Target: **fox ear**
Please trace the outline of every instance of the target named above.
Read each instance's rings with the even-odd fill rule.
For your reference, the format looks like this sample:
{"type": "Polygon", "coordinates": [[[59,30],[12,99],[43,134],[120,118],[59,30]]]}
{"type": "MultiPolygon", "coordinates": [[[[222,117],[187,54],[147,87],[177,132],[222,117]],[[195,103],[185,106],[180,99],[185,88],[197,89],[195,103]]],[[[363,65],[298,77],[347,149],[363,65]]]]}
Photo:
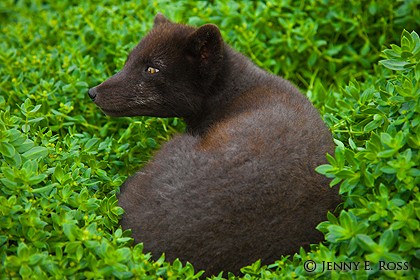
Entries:
{"type": "Polygon", "coordinates": [[[169,19],[166,18],[163,14],[159,12],[155,17],[154,20],[154,27],[158,26],[165,23],[171,23],[169,19]]]}
{"type": "Polygon", "coordinates": [[[187,49],[188,47],[188,54],[193,60],[199,61],[199,65],[203,68],[207,68],[208,71],[211,68],[218,68],[218,66],[223,57],[223,40],[219,29],[216,25],[212,24],[207,24],[200,27],[191,34],[188,38],[187,49]]]}

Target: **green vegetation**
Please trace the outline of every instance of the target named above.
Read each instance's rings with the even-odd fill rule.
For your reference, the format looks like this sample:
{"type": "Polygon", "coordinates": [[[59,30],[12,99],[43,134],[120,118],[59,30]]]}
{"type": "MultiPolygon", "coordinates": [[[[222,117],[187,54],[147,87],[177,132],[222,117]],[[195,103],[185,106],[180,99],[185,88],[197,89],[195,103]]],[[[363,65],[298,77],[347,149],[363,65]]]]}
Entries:
{"type": "Polygon", "coordinates": [[[329,164],[318,167],[317,171],[332,178],[332,183],[343,195],[343,209],[334,215],[328,214],[318,228],[325,234],[326,242],[291,256],[280,257],[274,264],[263,266],[258,262],[242,269],[244,279],[339,278],[349,279],[400,278],[413,279],[420,274],[420,170],[418,166],[420,159],[420,41],[417,29],[420,25],[419,0],[347,1],[309,0],[305,1],[175,1],[138,1],[122,2],[113,0],[91,1],[17,1],[5,0],[0,3],[0,279],[133,279],[195,279],[201,275],[192,265],[179,262],[166,263],[163,256],[155,263],[140,245],[131,246],[130,232],[119,229],[118,220],[124,210],[117,206],[116,193],[126,178],[147,162],[156,148],[185,126],[178,119],[141,118],[107,118],[88,98],[86,89],[101,82],[121,68],[129,51],[152,26],[154,16],[159,10],[174,21],[198,25],[209,22],[219,25],[226,40],[261,67],[290,79],[303,90],[319,109],[333,132],[337,145],[335,156],[327,156],[329,164]],[[344,271],[328,269],[327,262],[361,263],[359,267],[344,271]]]}

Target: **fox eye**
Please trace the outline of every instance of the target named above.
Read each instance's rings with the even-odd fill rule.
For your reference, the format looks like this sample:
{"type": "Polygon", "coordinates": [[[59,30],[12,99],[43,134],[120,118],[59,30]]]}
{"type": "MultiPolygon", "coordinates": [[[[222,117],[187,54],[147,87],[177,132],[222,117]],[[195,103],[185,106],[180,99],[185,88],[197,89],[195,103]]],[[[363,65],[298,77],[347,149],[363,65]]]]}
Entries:
{"type": "Polygon", "coordinates": [[[151,67],[148,67],[146,71],[147,71],[148,74],[153,74],[151,75],[158,73],[159,71],[159,69],[151,67]]]}

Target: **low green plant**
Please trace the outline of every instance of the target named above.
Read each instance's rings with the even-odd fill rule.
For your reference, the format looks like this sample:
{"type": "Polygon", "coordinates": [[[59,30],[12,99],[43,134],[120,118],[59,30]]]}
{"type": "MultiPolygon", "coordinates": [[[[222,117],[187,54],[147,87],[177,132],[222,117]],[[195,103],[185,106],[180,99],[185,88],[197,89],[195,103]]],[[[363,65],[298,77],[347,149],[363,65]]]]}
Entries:
{"type": "MultiPolygon", "coordinates": [[[[242,269],[243,276],[227,275],[229,279],[349,278],[353,279],[406,277],[410,279],[419,274],[419,149],[419,83],[420,77],[419,54],[420,44],[417,32],[410,32],[420,25],[419,1],[346,1],[345,5],[339,1],[176,1],[84,1],[6,1],[0,3],[0,279],[85,279],[197,279],[203,274],[194,270],[193,265],[180,262],[166,263],[163,255],[155,262],[140,244],[133,246],[129,231],[123,232],[117,223],[123,211],[118,205],[116,195],[125,179],[148,161],[158,146],[185,127],[181,120],[139,117],[118,119],[104,116],[87,96],[87,89],[101,82],[121,68],[129,51],[151,27],[154,15],[160,11],[173,20],[198,25],[212,21],[220,26],[225,39],[264,68],[294,81],[319,108],[335,137],[337,146],[335,154],[327,157],[329,164],[320,166],[317,171],[329,177],[343,196],[343,210],[329,216],[317,227],[325,234],[326,244],[313,244],[311,250],[281,257],[273,264],[263,265],[258,261],[242,269]],[[325,262],[368,262],[369,269],[321,270],[325,262]],[[380,49],[394,43],[390,49],[380,49]]],[[[224,279],[222,274],[213,279],[224,279]]]]}
{"type": "Polygon", "coordinates": [[[345,87],[337,103],[342,104],[339,111],[335,108],[327,108],[326,119],[335,133],[337,147],[334,157],[328,156],[329,163],[318,167],[318,171],[333,179],[331,185],[340,184],[340,192],[344,198],[344,209],[337,218],[329,214],[329,221],[320,224],[318,228],[323,232],[333,248],[339,248],[340,256],[346,256],[348,261],[365,260],[377,264],[381,262],[408,263],[412,273],[402,270],[382,270],[377,266],[367,274],[385,275],[391,277],[396,277],[406,274],[414,276],[419,272],[420,262],[420,221],[420,168],[420,40],[417,33],[404,31],[401,37],[401,46],[394,45],[383,51],[384,59],[379,62],[385,69],[381,69],[383,77],[373,84],[369,83],[360,84],[355,81],[345,87]]]}

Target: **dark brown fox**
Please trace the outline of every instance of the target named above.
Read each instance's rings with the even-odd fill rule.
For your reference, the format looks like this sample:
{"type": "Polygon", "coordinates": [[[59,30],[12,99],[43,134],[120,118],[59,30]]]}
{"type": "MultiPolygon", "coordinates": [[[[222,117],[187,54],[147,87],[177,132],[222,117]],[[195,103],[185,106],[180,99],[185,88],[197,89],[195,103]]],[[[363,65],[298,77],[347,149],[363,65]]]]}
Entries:
{"type": "Polygon", "coordinates": [[[264,71],[225,43],[217,26],[208,23],[198,28],[171,22],[160,14],[155,17],[153,29],[131,52],[122,70],[101,84],[89,90],[89,96],[109,116],[138,116],[179,117],[184,119],[188,130],[165,144],[150,163],[123,184],[118,204],[125,210],[121,223],[124,229],[131,229],[135,242],[143,242],[146,253],[150,251],[156,259],[164,252],[168,261],[178,258],[192,263],[196,269],[206,269],[206,275],[217,274],[221,271],[239,272],[240,268],[261,259],[264,264],[273,262],[283,255],[295,253],[303,246],[322,241],[324,236],[314,228],[326,218],[327,211],[334,210],[340,200],[336,189],[329,189],[327,179],[313,171],[319,165],[325,163],[325,154],[333,152],[332,136],[317,111],[306,98],[288,81],[264,71]]]}

